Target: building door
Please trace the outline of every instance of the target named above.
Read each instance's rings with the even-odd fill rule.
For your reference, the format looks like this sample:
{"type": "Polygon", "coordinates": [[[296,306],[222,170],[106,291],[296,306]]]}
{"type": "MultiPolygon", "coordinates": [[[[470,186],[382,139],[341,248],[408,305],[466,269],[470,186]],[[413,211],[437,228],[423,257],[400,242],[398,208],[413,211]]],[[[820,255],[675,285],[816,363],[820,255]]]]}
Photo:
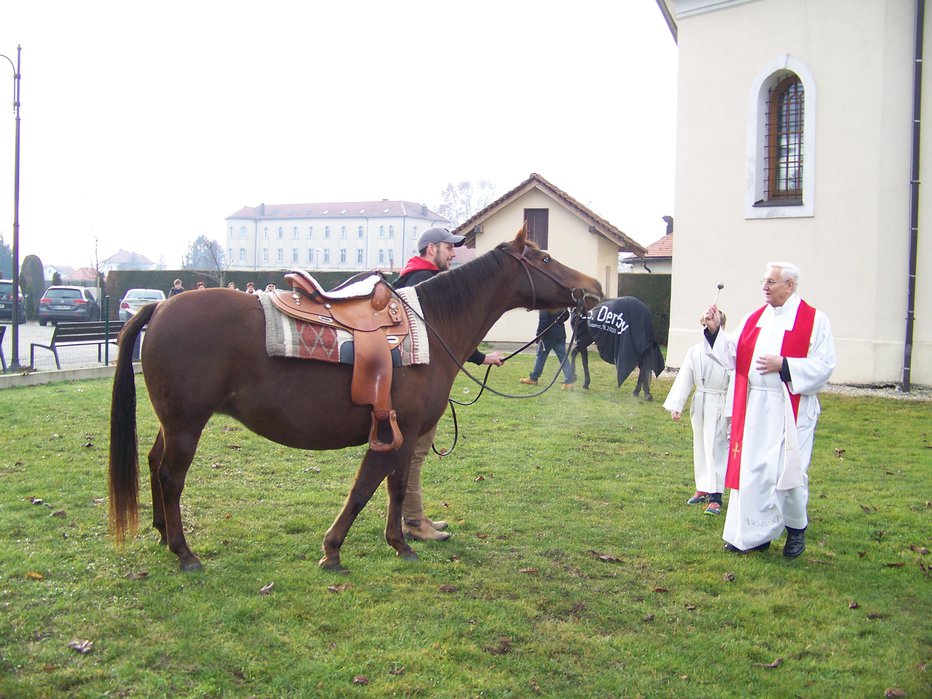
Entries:
{"type": "Polygon", "coordinates": [[[538,245],[541,249],[548,249],[549,219],[549,209],[525,209],[523,213],[528,224],[528,240],[532,241],[538,245]]]}

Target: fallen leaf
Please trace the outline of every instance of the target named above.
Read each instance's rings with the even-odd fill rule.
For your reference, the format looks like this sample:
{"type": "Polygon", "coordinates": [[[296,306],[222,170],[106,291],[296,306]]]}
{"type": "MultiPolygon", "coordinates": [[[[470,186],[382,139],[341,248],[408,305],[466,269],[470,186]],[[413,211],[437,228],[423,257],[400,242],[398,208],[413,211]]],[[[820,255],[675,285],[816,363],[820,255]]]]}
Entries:
{"type": "Polygon", "coordinates": [[[621,562],[623,560],[613,555],[598,552],[594,550],[590,550],[589,553],[594,557],[599,560],[606,562],[621,562]]]}
{"type": "Polygon", "coordinates": [[[511,649],[511,639],[506,637],[500,637],[498,646],[492,647],[487,647],[483,650],[493,655],[501,655],[509,653],[511,649]]]}
{"type": "Polygon", "coordinates": [[[131,580],[138,580],[146,578],[148,575],[148,571],[138,571],[136,572],[131,572],[126,574],[126,579],[131,580]]]}
{"type": "Polygon", "coordinates": [[[68,642],[68,647],[83,655],[91,652],[93,648],[94,642],[89,640],[76,639],[68,642]]]}
{"type": "Polygon", "coordinates": [[[228,448],[234,450],[240,450],[243,448],[239,445],[235,444],[232,444],[228,445],[228,448]]]}
{"type": "Polygon", "coordinates": [[[641,620],[644,622],[652,622],[655,618],[655,614],[651,613],[649,613],[641,620]]]}
{"type": "Polygon", "coordinates": [[[732,572],[726,572],[723,577],[724,582],[733,582],[735,579],[735,574],[732,572]]]}
{"type": "Polygon", "coordinates": [[[686,603],[684,606],[686,610],[690,611],[694,611],[696,609],[696,605],[690,603],[686,603]]]}
{"type": "Polygon", "coordinates": [[[909,549],[922,555],[928,555],[929,551],[925,546],[910,545],[909,549]]]}
{"type": "Polygon", "coordinates": [[[449,559],[450,561],[455,563],[460,561],[460,557],[458,555],[454,554],[452,555],[451,555],[449,559]]]}
{"type": "Polygon", "coordinates": [[[657,586],[652,590],[656,593],[664,593],[669,592],[667,588],[657,586]]]}
{"type": "Polygon", "coordinates": [[[33,580],[40,581],[44,579],[44,577],[40,572],[31,571],[26,573],[26,578],[33,580]]]}
{"type": "Polygon", "coordinates": [[[539,573],[539,569],[535,568],[524,568],[519,570],[520,573],[529,574],[535,575],[539,573]]]}
{"type": "Polygon", "coordinates": [[[443,501],[441,503],[442,507],[447,508],[449,508],[449,504],[447,502],[443,501]]]}
{"type": "Polygon", "coordinates": [[[849,601],[848,608],[851,609],[857,609],[859,608],[859,604],[855,601],[851,601],[850,603],[849,601]]]}
{"type": "Polygon", "coordinates": [[[270,583],[266,585],[259,589],[258,594],[263,595],[269,595],[274,587],[274,582],[270,582],[270,583]]]}
{"type": "Polygon", "coordinates": [[[902,562],[895,562],[893,563],[887,563],[883,565],[886,567],[893,568],[897,568],[904,567],[906,563],[902,562]]]}
{"type": "Polygon", "coordinates": [[[34,505],[40,505],[44,503],[43,499],[35,497],[31,497],[27,499],[34,505]]]}
{"type": "Polygon", "coordinates": [[[836,448],[832,451],[834,451],[835,456],[840,458],[844,455],[846,450],[843,448],[836,448]]]}
{"type": "Polygon", "coordinates": [[[441,584],[438,589],[442,592],[446,593],[450,593],[458,591],[458,585],[450,584],[441,584]]]}
{"type": "Polygon", "coordinates": [[[393,666],[389,671],[389,675],[398,676],[404,674],[406,670],[406,666],[393,666]]]}
{"type": "Polygon", "coordinates": [[[529,685],[534,692],[537,693],[541,693],[541,691],[540,687],[537,682],[533,679],[529,679],[529,685]]]}
{"type": "Polygon", "coordinates": [[[59,518],[63,518],[67,516],[67,514],[65,510],[64,509],[60,509],[53,512],[52,512],[50,516],[59,518]]]}
{"type": "Polygon", "coordinates": [[[866,513],[870,513],[872,510],[872,508],[868,506],[864,505],[860,505],[861,509],[866,513]]]}
{"type": "Polygon", "coordinates": [[[891,699],[894,698],[907,696],[905,691],[898,688],[889,688],[885,691],[884,696],[891,699]]]}
{"type": "Polygon", "coordinates": [[[866,551],[859,551],[857,552],[860,558],[862,558],[866,555],[866,551]]]}
{"type": "Polygon", "coordinates": [[[476,477],[475,482],[480,482],[485,480],[485,479],[482,475],[478,475],[480,476],[476,477]]]}
{"type": "Polygon", "coordinates": [[[866,614],[869,620],[878,620],[887,618],[889,616],[886,614],[874,612],[866,614]]]}
{"type": "Polygon", "coordinates": [[[776,669],[781,665],[783,661],[783,657],[777,657],[773,662],[768,664],[762,663],[755,663],[753,667],[760,667],[772,669],[776,669]]]}
{"type": "Polygon", "coordinates": [[[689,679],[689,675],[684,675],[686,674],[678,676],[680,677],[678,678],[683,681],[687,681],[689,679]]]}
{"type": "Polygon", "coordinates": [[[87,442],[82,445],[82,446],[86,448],[94,448],[95,445],[91,442],[87,442]]]}
{"type": "Polygon", "coordinates": [[[351,583],[341,583],[339,584],[333,584],[328,587],[328,591],[334,593],[339,593],[344,591],[352,587],[351,583]]]}
{"type": "Polygon", "coordinates": [[[479,532],[481,533],[476,533],[476,538],[480,539],[484,539],[488,538],[488,534],[483,533],[479,532]]]}
{"type": "Polygon", "coordinates": [[[101,497],[96,497],[98,498],[93,498],[92,502],[96,505],[103,504],[101,503],[105,502],[105,498],[101,497]]]}
{"type": "Polygon", "coordinates": [[[367,677],[363,675],[358,675],[353,677],[353,684],[358,685],[368,685],[369,681],[367,677]]]}
{"type": "Polygon", "coordinates": [[[211,463],[211,468],[214,469],[219,469],[221,468],[221,464],[218,462],[213,462],[215,463],[211,463]]]}

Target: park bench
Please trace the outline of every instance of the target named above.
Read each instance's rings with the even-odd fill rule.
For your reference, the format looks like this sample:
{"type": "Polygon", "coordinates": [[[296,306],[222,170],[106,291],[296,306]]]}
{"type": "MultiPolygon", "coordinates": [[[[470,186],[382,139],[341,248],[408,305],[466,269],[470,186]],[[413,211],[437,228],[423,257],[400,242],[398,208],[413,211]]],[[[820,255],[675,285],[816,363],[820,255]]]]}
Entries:
{"type": "Polygon", "coordinates": [[[50,344],[32,343],[30,349],[30,366],[34,368],[34,356],[36,348],[49,349],[54,355],[57,368],[61,369],[58,348],[62,346],[98,345],[98,362],[102,362],[102,349],[104,345],[117,343],[118,336],[124,325],[123,321],[94,321],[92,322],[61,322],[56,325],[51,339],[50,344]]]}

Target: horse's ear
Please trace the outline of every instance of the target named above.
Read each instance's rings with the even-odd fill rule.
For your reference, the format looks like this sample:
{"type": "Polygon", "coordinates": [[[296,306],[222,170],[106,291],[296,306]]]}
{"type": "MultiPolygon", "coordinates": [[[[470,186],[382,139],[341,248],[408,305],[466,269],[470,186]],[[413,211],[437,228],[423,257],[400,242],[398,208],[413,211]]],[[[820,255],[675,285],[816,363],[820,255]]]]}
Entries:
{"type": "Polygon", "coordinates": [[[527,237],[528,222],[525,220],[522,226],[519,230],[512,244],[513,247],[519,252],[523,250],[526,245],[527,237]]]}

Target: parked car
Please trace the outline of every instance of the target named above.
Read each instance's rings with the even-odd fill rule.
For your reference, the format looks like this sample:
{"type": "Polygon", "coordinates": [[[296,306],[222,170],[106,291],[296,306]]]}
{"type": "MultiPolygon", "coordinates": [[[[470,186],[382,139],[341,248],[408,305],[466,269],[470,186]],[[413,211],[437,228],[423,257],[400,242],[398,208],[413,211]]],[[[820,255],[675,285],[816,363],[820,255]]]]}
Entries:
{"type": "Polygon", "coordinates": [[[119,311],[119,320],[126,322],[143,306],[153,302],[163,301],[166,297],[164,292],[158,289],[147,289],[138,288],[127,290],[124,296],[120,302],[119,311]]]}
{"type": "MultiPolygon", "coordinates": [[[[0,280],[0,319],[8,319],[12,320],[13,306],[13,282],[10,280],[0,280]]],[[[18,319],[19,323],[25,323],[25,314],[22,293],[18,294],[18,319]]]]}
{"type": "Polygon", "coordinates": [[[44,326],[49,322],[55,324],[60,321],[92,321],[99,320],[101,314],[100,307],[90,289],[77,286],[51,286],[45,292],[39,302],[38,312],[40,325],[44,326]]]}

